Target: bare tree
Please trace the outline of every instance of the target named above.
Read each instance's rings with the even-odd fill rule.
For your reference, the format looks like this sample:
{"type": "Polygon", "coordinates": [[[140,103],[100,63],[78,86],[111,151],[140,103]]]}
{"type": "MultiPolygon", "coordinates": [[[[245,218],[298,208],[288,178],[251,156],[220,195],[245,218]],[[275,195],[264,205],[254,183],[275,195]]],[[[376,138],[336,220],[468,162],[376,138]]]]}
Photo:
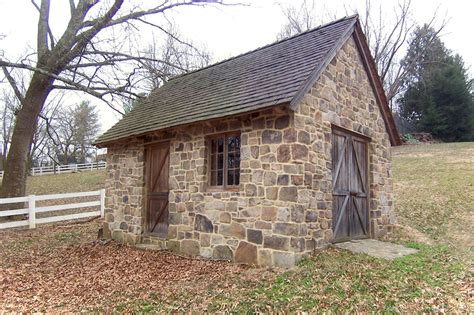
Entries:
{"type": "MultiPolygon", "coordinates": [[[[411,64],[402,62],[409,36],[418,24],[411,17],[412,4],[410,0],[404,0],[398,3],[391,14],[392,22],[388,21],[383,13],[382,4],[374,9],[371,0],[366,0],[365,12],[361,19],[361,24],[367,39],[378,68],[379,74],[384,84],[388,100],[393,104],[392,100],[400,91],[406,78],[424,52],[420,51],[411,64]],[[378,12],[376,15],[372,12],[378,12]]],[[[435,30],[435,34],[426,40],[431,44],[448,23],[444,19],[435,30]]],[[[437,12],[435,11],[426,25],[435,28],[437,12]]]]}
{"type": "Polygon", "coordinates": [[[53,123],[57,121],[59,115],[63,110],[63,101],[64,93],[57,93],[50,99],[49,99],[43,108],[33,137],[29,156],[28,165],[30,167],[46,164],[50,164],[56,158],[50,153],[55,151],[54,149],[56,145],[53,140],[57,133],[56,129],[58,125],[53,123]]]}
{"type": "Polygon", "coordinates": [[[143,77],[148,89],[152,90],[159,87],[166,82],[172,77],[210,65],[211,59],[210,53],[204,48],[198,47],[190,41],[184,41],[175,24],[170,23],[164,43],[159,43],[154,36],[152,42],[147,48],[146,53],[149,58],[144,62],[143,73],[143,77]]]}
{"type": "MultiPolygon", "coordinates": [[[[377,66],[379,74],[383,82],[387,97],[391,104],[393,99],[399,92],[407,75],[414,64],[405,64],[401,62],[404,54],[409,34],[417,25],[411,15],[412,9],[411,0],[400,0],[394,8],[388,8],[380,3],[378,7],[374,7],[371,0],[366,0],[365,5],[365,9],[362,13],[353,8],[345,7],[346,15],[355,13],[359,13],[362,28],[367,38],[369,46],[377,66]],[[387,10],[391,11],[387,15],[387,10]]],[[[287,21],[278,37],[290,36],[312,28],[316,26],[316,17],[320,17],[322,22],[327,17],[335,18],[329,13],[323,13],[324,10],[318,10],[314,0],[309,2],[305,0],[300,8],[289,7],[282,9],[287,21]]],[[[431,28],[437,23],[436,18],[438,12],[434,12],[432,17],[428,24],[431,28]]],[[[444,19],[436,29],[436,36],[440,33],[446,25],[446,21],[444,19]]],[[[424,52],[420,52],[420,57],[423,53],[424,52]]]]}
{"type": "Polygon", "coordinates": [[[281,30],[277,36],[277,39],[280,40],[303,32],[315,27],[317,25],[323,23],[323,17],[319,14],[315,14],[317,10],[316,2],[304,0],[302,4],[299,8],[294,6],[285,6],[280,5],[280,7],[285,16],[287,20],[285,24],[283,25],[281,30]]]}
{"type": "MultiPolygon", "coordinates": [[[[3,95],[0,100],[0,115],[2,119],[1,124],[0,137],[2,162],[0,161],[2,167],[5,162],[6,157],[8,153],[15,123],[16,116],[21,107],[20,100],[16,97],[14,93],[7,89],[2,90],[3,95]]],[[[28,159],[28,164],[32,166],[38,161],[43,159],[42,148],[48,144],[48,132],[51,132],[48,123],[54,115],[56,108],[62,99],[63,93],[56,93],[44,106],[39,116],[38,124],[32,139],[32,143],[28,159]]],[[[25,84],[30,78],[26,76],[22,76],[22,72],[16,79],[18,88],[19,88],[23,94],[25,89],[25,84]]]]}
{"type": "Polygon", "coordinates": [[[0,132],[1,152],[1,168],[3,171],[3,168],[11,141],[11,137],[13,130],[15,113],[18,109],[20,104],[16,97],[7,91],[3,91],[3,95],[1,101],[0,113],[1,119],[1,128],[0,132]]]}
{"type": "Polygon", "coordinates": [[[192,5],[202,5],[208,2],[221,2],[217,0],[207,0],[145,1],[142,7],[134,5],[132,1],[120,0],[103,1],[95,0],[69,0],[69,12],[62,12],[70,16],[67,26],[57,38],[49,21],[51,0],[42,0],[38,3],[33,0],[31,2],[38,12],[37,44],[34,53],[10,60],[4,54],[0,58],[0,66],[6,79],[21,102],[21,106],[17,113],[0,193],[4,197],[20,196],[25,194],[28,156],[39,116],[50,93],[54,90],[73,90],[87,93],[106,102],[114,109],[113,102],[119,96],[134,97],[138,96],[133,87],[138,85],[136,72],[148,59],[137,47],[131,44],[131,39],[139,33],[137,29],[145,27],[152,27],[166,33],[165,29],[149,20],[150,16],[161,16],[173,8],[192,5]],[[31,72],[32,76],[25,93],[21,92],[14,77],[15,72],[24,70],[31,72]]]}
{"type": "Polygon", "coordinates": [[[76,159],[77,163],[85,163],[90,156],[90,149],[94,140],[97,136],[100,130],[100,124],[96,107],[88,101],[83,101],[72,109],[71,115],[73,118],[73,125],[75,129],[74,136],[74,144],[77,148],[76,159]]]}

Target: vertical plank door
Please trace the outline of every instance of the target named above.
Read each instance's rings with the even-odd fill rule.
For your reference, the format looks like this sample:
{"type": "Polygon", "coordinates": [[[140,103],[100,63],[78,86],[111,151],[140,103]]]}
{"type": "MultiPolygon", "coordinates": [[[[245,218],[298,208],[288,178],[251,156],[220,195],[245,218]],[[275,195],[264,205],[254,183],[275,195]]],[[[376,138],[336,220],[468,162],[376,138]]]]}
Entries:
{"type": "Polygon", "coordinates": [[[147,147],[147,181],[146,185],[147,197],[147,214],[146,218],[147,224],[147,232],[164,238],[167,236],[169,223],[168,221],[169,213],[168,209],[169,181],[169,164],[170,146],[168,142],[164,143],[154,144],[147,147]]]}
{"type": "Polygon", "coordinates": [[[332,137],[332,168],[333,190],[333,225],[332,223],[334,241],[337,242],[355,239],[365,238],[369,236],[368,188],[368,155],[367,157],[368,140],[363,137],[334,127],[332,137]]]}

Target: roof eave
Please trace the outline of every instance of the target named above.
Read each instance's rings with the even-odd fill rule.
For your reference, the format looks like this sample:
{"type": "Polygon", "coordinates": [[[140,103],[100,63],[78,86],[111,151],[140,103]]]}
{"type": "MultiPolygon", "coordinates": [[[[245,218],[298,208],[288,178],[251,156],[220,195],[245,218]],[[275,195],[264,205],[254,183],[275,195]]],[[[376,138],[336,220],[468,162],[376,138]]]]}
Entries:
{"type": "Polygon", "coordinates": [[[266,110],[280,106],[289,107],[290,103],[289,100],[282,100],[280,101],[266,104],[260,108],[247,111],[239,113],[226,115],[217,117],[213,117],[206,119],[198,120],[174,125],[163,128],[159,128],[143,132],[133,133],[116,138],[112,139],[105,140],[101,140],[100,137],[92,144],[99,148],[109,147],[112,144],[134,138],[148,135],[154,133],[158,131],[167,131],[184,126],[188,125],[197,124],[209,121],[213,121],[223,119],[227,119],[233,117],[239,117],[247,115],[266,110]]]}
{"type": "Polygon", "coordinates": [[[371,84],[385,124],[390,140],[392,146],[397,146],[402,144],[388,101],[384,90],[382,81],[378,73],[376,64],[370,52],[370,49],[368,43],[360,25],[359,21],[356,22],[354,30],[354,39],[359,52],[362,57],[363,63],[369,78],[371,84]]]}

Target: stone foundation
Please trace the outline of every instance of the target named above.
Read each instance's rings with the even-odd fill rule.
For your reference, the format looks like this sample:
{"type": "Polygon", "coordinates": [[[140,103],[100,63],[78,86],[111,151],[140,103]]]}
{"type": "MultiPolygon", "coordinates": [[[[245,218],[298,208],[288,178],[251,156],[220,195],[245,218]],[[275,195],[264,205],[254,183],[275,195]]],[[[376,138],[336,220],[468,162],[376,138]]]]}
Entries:
{"type": "Polygon", "coordinates": [[[295,112],[285,105],[251,114],[181,127],[109,146],[107,159],[108,165],[105,229],[112,238],[129,244],[150,243],[184,254],[256,265],[292,266],[303,256],[332,242],[332,210],[331,123],[371,138],[369,153],[369,167],[371,235],[377,237],[387,232],[395,219],[393,214],[390,145],[389,138],[371,87],[353,40],[349,39],[295,112]],[[167,138],[170,142],[170,157],[169,230],[167,239],[159,239],[144,233],[145,206],[144,201],[146,165],[145,156],[145,143],[167,138]],[[208,187],[206,138],[211,135],[229,131],[241,131],[241,144],[240,185],[238,191],[210,191],[208,187]]]}

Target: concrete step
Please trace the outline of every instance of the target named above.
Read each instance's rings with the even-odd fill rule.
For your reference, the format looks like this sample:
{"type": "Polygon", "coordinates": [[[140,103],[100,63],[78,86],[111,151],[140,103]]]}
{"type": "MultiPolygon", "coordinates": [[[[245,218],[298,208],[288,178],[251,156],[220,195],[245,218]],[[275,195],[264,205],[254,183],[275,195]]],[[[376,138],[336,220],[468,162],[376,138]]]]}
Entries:
{"type": "Polygon", "coordinates": [[[165,249],[162,245],[154,244],[136,244],[135,246],[137,249],[151,251],[160,251],[165,249]]]}
{"type": "Polygon", "coordinates": [[[355,253],[363,253],[374,257],[386,259],[391,260],[418,252],[418,250],[406,247],[402,245],[387,242],[383,242],[378,240],[372,239],[365,239],[361,240],[354,240],[342,243],[333,244],[336,247],[342,249],[348,250],[355,253]]]}

